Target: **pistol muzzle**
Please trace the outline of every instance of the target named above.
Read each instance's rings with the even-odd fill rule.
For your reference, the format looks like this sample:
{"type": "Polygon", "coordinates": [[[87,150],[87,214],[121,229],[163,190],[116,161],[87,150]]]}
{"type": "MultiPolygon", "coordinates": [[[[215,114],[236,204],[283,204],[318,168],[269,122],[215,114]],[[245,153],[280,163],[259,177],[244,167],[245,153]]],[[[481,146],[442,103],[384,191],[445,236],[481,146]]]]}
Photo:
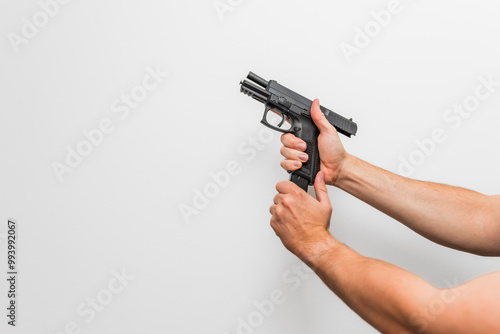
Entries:
{"type": "Polygon", "coordinates": [[[269,82],[262,78],[252,72],[249,72],[247,79],[248,79],[256,83],[262,87],[265,88],[267,88],[269,82]]]}
{"type": "Polygon", "coordinates": [[[265,104],[267,100],[270,94],[270,93],[265,90],[246,80],[244,80],[240,82],[240,91],[245,94],[250,96],[259,101],[265,104]]]}

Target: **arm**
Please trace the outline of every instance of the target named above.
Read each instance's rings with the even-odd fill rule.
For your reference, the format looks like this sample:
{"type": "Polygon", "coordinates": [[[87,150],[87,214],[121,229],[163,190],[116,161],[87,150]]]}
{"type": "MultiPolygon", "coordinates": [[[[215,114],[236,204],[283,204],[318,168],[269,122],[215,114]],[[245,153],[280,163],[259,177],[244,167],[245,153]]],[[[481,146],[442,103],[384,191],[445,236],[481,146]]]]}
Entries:
{"type": "Polygon", "coordinates": [[[445,246],[481,255],[487,255],[491,256],[500,255],[500,196],[488,196],[466,189],[440,184],[409,179],[392,173],[369,164],[349,155],[346,160],[335,185],[397,220],[421,235],[433,241],[445,246]]]}
{"type": "Polygon", "coordinates": [[[277,186],[278,193],[270,210],[272,214],[271,225],[286,247],[311,267],[332,291],[336,293],[347,305],[378,330],[385,333],[500,333],[500,273],[491,274],[476,279],[454,288],[438,289],[416,276],[391,264],[362,256],[333,238],[328,232],[331,213],[331,207],[321,171],[316,178],[315,188],[318,201],[290,182],[280,182],[277,186]]]}
{"type": "Polygon", "coordinates": [[[333,291],[353,310],[374,327],[384,333],[500,333],[500,272],[483,276],[454,288],[440,289],[434,287],[415,275],[388,263],[364,257],[347,247],[331,238],[325,240],[325,244],[319,247],[324,250],[315,256],[309,255],[304,258],[329,288],[333,291]]]}
{"type": "MultiPolygon", "coordinates": [[[[318,139],[322,170],[324,171],[327,184],[333,185],[342,189],[399,221],[423,236],[445,246],[482,255],[500,255],[500,196],[488,196],[472,191],[446,185],[408,179],[374,166],[350,155],[345,151],[335,130],[318,109],[319,103],[317,99],[313,104],[311,114],[321,133],[318,139]]],[[[294,163],[307,161],[308,157],[303,151],[305,143],[291,134],[287,134],[281,137],[283,144],[282,153],[286,159],[282,161],[282,167],[288,170],[294,170],[301,167],[294,163]]]]}

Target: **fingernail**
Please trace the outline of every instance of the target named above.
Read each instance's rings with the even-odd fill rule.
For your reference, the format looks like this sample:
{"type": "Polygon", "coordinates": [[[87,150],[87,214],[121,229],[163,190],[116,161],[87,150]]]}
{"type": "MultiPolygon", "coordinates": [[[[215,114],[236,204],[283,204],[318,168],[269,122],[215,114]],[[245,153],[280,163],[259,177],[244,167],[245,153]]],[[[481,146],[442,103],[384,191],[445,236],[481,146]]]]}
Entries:
{"type": "Polygon", "coordinates": [[[307,155],[303,154],[299,154],[298,157],[300,160],[304,162],[307,161],[308,157],[307,155]]]}
{"type": "Polygon", "coordinates": [[[299,143],[297,146],[298,149],[301,150],[305,150],[306,148],[306,144],[304,143],[299,143]]]}
{"type": "Polygon", "coordinates": [[[299,162],[294,162],[293,165],[295,167],[301,167],[302,164],[299,162]]]}

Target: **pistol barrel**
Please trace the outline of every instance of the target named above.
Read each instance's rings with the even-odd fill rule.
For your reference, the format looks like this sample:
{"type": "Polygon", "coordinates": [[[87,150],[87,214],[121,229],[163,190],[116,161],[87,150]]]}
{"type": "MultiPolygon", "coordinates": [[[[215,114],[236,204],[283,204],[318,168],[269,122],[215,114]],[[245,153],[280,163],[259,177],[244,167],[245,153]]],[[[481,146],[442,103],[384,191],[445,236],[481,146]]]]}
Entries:
{"type": "Polygon", "coordinates": [[[252,72],[249,72],[247,79],[248,79],[256,83],[264,88],[267,88],[269,82],[262,78],[252,72]]]}

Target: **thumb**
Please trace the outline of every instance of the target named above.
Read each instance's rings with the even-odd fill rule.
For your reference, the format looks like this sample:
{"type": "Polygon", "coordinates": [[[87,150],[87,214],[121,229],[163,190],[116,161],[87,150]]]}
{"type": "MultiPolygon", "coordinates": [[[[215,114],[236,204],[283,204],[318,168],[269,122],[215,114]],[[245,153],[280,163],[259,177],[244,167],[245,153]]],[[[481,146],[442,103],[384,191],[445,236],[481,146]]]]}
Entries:
{"type": "Polygon", "coordinates": [[[329,130],[333,127],[332,126],[326,118],[324,114],[321,110],[320,108],[320,104],[318,99],[315,99],[311,107],[311,116],[314,122],[321,132],[329,130]]]}
{"type": "Polygon", "coordinates": [[[322,204],[326,202],[330,205],[330,200],[329,198],[327,189],[324,178],[324,174],[321,170],[317,175],[315,180],[314,187],[316,195],[317,200],[322,204]]]}

